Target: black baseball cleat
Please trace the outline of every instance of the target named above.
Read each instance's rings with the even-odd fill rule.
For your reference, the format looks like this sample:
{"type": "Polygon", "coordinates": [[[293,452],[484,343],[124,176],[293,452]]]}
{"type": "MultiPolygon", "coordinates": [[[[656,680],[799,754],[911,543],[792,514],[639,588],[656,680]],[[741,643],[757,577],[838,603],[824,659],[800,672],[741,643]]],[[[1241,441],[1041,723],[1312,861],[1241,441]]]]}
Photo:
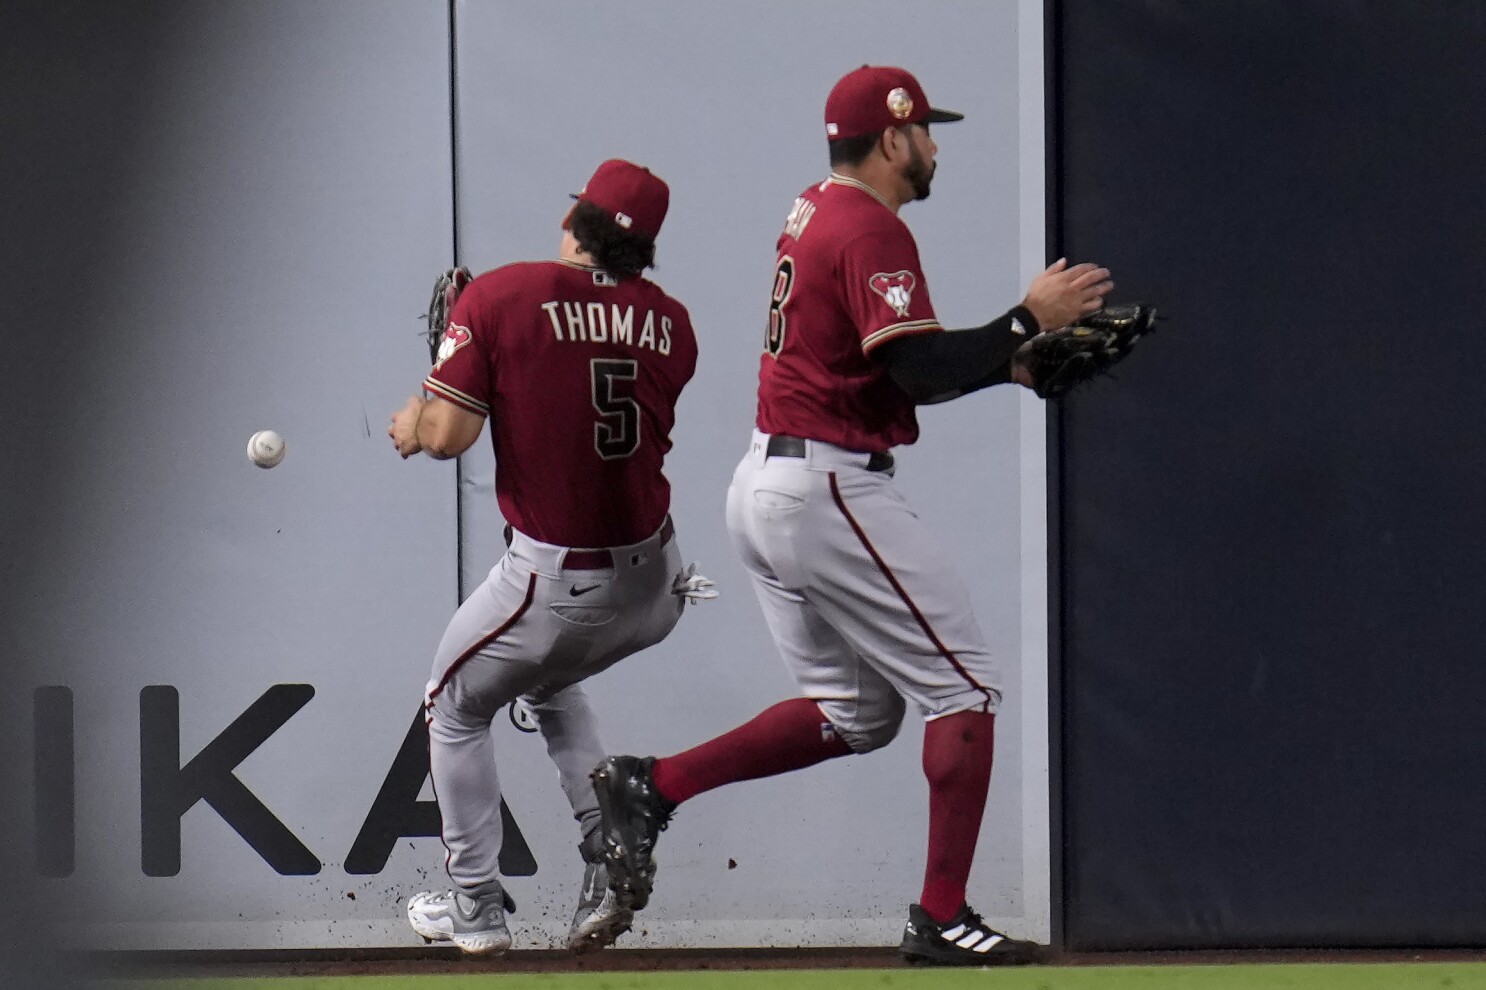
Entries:
{"type": "Polygon", "coordinates": [[[941,925],[935,922],[919,904],[911,904],[900,951],[907,962],[937,965],[986,966],[1027,964],[1037,960],[1042,947],[1036,943],[1013,939],[986,926],[979,916],[965,903],[951,920],[941,925]]]}
{"type": "Polygon", "coordinates": [[[676,805],[662,797],[654,787],[651,773],[654,757],[612,756],[604,759],[590,774],[601,814],[600,826],[609,876],[609,887],[615,894],[621,908],[636,912],[648,904],[656,871],[652,857],[658,834],[667,828],[676,805]]]}

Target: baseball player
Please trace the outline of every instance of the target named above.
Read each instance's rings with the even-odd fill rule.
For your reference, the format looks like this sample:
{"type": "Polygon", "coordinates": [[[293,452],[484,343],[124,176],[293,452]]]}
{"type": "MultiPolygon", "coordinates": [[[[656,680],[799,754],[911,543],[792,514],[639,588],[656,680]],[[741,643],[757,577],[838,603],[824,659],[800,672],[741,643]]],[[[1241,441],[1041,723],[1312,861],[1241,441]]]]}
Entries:
{"type": "Polygon", "coordinates": [[[929,197],[937,150],[928,126],[963,119],[961,114],[932,108],[916,78],[901,68],[865,66],[842,77],[828,96],[824,118],[833,172],[797,197],[780,234],[760,370],[756,428],[728,492],[727,524],[778,647],[803,696],[775,705],[739,728],[666,759],[610,756],[593,771],[611,880],[623,906],[645,906],[652,887],[651,851],[678,804],[722,784],[772,775],[884,746],[895,737],[908,702],[927,721],[922,763],[930,788],[927,872],[918,902],[910,905],[901,950],[912,961],[975,965],[1028,960],[1036,947],[993,930],[965,903],[966,888],[991,773],[999,678],[965,589],[940,546],[894,485],[893,447],[917,440],[916,406],[1013,380],[1031,384],[1019,358],[1031,336],[1099,309],[1111,286],[1106,269],[1058,262],[1035,278],[1021,303],[984,326],[946,333],[935,315],[914,239],[897,214],[905,203],[929,197]]]}
{"type": "Polygon", "coordinates": [[[488,417],[496,459],[496,496],[509,530],[507,553],[457,611],[438,646],[425,696],[432,774],[453,890],[418,893],[408,903],[409,923],[424,938],[451,942],[469,954],[499,955],[512,943],[505,915],[515,909],[497,874],[503,823],[490,722],[505,706],[519,698],[535,717],[579,825],[586,872],[568,943],[579,951],[610,944],[631,925],[632,911],[610,894],[598,830],[599,814],[587,773],[604,753],[581,681],[667,636],[687,601],[716,596],[708,580],[681,566],[662,467],[680,393],[694,372],[698,349],[686,308],[641,275],[653,263],[655,239],[668,209],[669,189],[661,179],[629,161],[610,160],[600,165],[566,217],[558,260],[510,264],[475,278],[459,295],[424,390],[393,416],[389,434],[404,459],[421,451],[437,459],[453,458],[473,445],[488,417]]]}

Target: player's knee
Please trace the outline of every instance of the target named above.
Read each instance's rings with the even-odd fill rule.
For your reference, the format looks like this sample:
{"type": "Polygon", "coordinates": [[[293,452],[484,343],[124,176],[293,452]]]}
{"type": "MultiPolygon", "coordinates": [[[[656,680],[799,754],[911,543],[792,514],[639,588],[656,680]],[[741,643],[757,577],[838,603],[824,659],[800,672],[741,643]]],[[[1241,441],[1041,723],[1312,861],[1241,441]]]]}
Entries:
{"type": "Polygon", "coordinates": [[[896,737],[900,730],[906,709],[905,701],[895,693],[871,711],[858,710],[847,729],[836,723],[836,730],[855,753],[866,753],[886,746],[896,737]]]}
{"type": "Polygon", "coordinates": [[[445,741],[457,741],[472,734],[488,731],[491,720],[454,703],[453,699],[442,696],[431,703],[425,704],[425,718],[432,739],[441,739],[445,741]]]}

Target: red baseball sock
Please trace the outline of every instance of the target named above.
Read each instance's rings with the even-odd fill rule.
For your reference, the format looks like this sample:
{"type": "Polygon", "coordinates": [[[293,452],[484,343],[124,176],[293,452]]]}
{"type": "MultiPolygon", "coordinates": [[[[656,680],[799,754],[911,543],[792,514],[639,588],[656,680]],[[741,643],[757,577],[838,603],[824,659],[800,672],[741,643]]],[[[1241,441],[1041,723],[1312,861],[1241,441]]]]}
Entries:
{"type": "Polygon", "coordinates": [[[926,723],[922,763],[930,790],[928,858],[920,905],[937,922],[949,921],[965,902],[967,882],[982,820],[993,760],[994,738],[994,714],[967,710],[926,723]]]}
{"type": "Polygon", "coordinates": [[[722,784],[771,776],[806,767],[851,752],[813,701],[801,698],[778,703],[746,723],[722,735],[682,753],[655,761],[652,773],[656,789],[666,799],[679,803],[722,784]]]}

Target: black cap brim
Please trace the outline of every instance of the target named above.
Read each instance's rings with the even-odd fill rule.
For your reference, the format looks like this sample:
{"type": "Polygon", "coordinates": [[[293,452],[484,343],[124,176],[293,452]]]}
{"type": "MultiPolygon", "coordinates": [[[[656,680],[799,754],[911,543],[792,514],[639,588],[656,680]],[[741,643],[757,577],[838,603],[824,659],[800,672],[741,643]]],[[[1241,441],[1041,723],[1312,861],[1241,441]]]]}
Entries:
{"type": "Polygon", "coordinates": [[[925,122],[932,123],[944,123],[960,121],[964,119],[964,114],[952,111],[935,108],[931,108],[925,122]]]}

